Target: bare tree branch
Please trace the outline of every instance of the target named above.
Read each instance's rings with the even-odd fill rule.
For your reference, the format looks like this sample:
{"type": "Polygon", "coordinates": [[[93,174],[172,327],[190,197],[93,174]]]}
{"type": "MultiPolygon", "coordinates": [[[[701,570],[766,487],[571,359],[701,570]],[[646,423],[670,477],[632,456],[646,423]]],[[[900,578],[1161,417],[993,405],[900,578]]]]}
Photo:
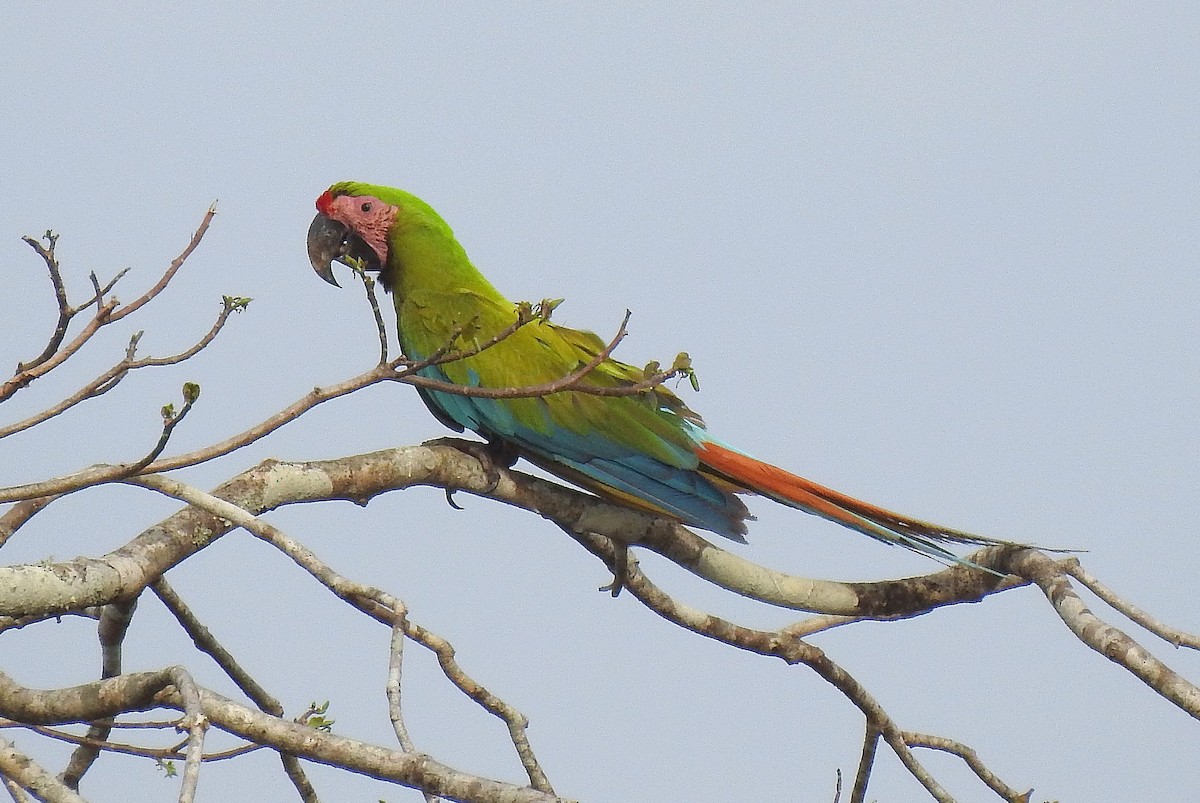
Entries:
{"type": "MultiPolygon", "coordinates": [[[[474,681],[460,679],[451,648],[401,615],[404,607],[394,597],[337,575],[303,547],[252,515],[282,504],[315,499],[346,498],[361,503],[386,490],[422,483],[461,489],[531,509],[555,522],[611,567],[616,567],[618,544],[648,545],[670,556],[695,543],[682,535],[669,549],[664,539],[685,529],[554,484],[502,469],[496,484],[476,459],[450,446],[424,446],[303,464],[264,463],[208,495],[158,475],[130,481],[157,488],[193,505],[134,540],[122,550],[145,577],[160,573],[233,526],[242,526],[280,548],[342,598],[435,651],[452,679],[475,700],[491,699],[474,681]]],[[[773,632],[748,629],[680,604],[659,591],[630,559],[626,586],[652,610],[684,627],[736,647],[807,665],[850,699],[935,800],[948,800],[948,794],[911,753],[912,746],[934,746],[929,738],[918,744],[886,715],[879,703],[823,652],[797,637],[805,622],[773,632]]],[[[1139,673],[1137,667],[1149,665],[1134,642],[1097,622],[1069,590],[1062,565],[1035,550],[988,548],[975,554],[975,559],[1035,580],[1083,640],[1109,645],[1103,653],[1121,662],[1178,705],[1197,717],[1196,688],[1164,667],[1139,673]]],[[[820,625],[841,624],[848,609],[856,615],[911,615],[923,593],[927,609],[952,602],[947,586],[964,594],[958,601],[977,600],[979,588],[948,580],[971,570],[956,567],[906,581],[842,584],[790,579],[809,590],[807,601],[819,600],[828,586],[835,615],[820,625]]],[[[0,614],[20,615],[16,600],[3,598],[3,589],[21,572],[44,568],[59,579],[73,571],[69,563],[42,567],[0,568],[0,614]]],[[[514,714],[505,717],[521,754],[524,718],[514,714]]],[[[88,580],[105,576],[93,568],[84,573],[88,580]]],[[[78,604],[81,587],[73,583],[72,598],[78,604]]],[[[37,603],[44,611],[52,600],[42,598],[37,603]]],[[[979,774],[992,787],[992,776],[979,774]]],[[[115,553],[102,561],[113,565],[115,553]]]]}
{"type": "Polygon", "coordinates": [[[118,304],[115,298],[100,303],[94,316],[80,332],[73,341],[50,357],[39,362],[33,368],[21,369],[11,378],[0,386],[0,402],[5,401],[18,391],[26,387],[36,379],[48,373],[71,357],[99,331],[111,318],[111,314],[118,304]]]}
{"type": "MultiPolygon", "coordinates": [[[[454,800],[483,803],[548,803],[560,801],[556,796],[526,787],[519,787],[461,772],[423,755],[387,749],[270,716],[237,703],[205,689],[195,689],[199,714],[214,726],[252,742],[312,760],[399,783],[454,800]]],[[[112,717],[127,711],[166,706],[188,713],[190,693],[180,689],[189,682],[173,668],[151,672],[134,673],[65,689],[37,690],[20,686],[0,672],[0,715],[24,722],[51,724],[112,717]]]]}
{"type": "MultiPolygon", "coordinates": [[[[390,642],[388,671],[386,685],[389,717],[398,742],[403,750],[410,753],[416,750],[403,718],[402,705],[402,664],[404,643],[410,628],[407,617],[407,609],[400,600],[396,600],[397,606],[393,613],[394,617],[390,642]]],[[[536,780],[530,785],[543,791],[553,791],[547,783],[541,787],[536,780]]],[[[425,791],[426,803],[436,803],[438,798],[425,791]]],[[[540,781],[544,777],[534,758],[533,763],[540,781]]]]}
{"type": "MultiPolygon", "coordinates": [[[[0,502],[27,500],[45,496],[69,493],[97,485],[121,480],[139,473],[156,473],[193,465],[220,457],[258,440],[293,420],[319,404],[383,381],[398,381],[458,395],[486,398],[510,398],[533,397],[567,391],[609,396],[628,396],[643,393],[681,374],[681,369],[653,372],[640,381],[616,387],[604,387],[587,384],[582,381],[603,362],[624,336],[629,316],[628,311],[615,337],[588,363],[565,377],[542,385],[523,388],[481,388],[442,382],[418,375],[415,371],[434,363],[430,360],[416,363],[396,373],[395,363],[381,364],[358,376],[335,385],[315,389],[283,410],[244,432],[206,448],[172,458],[157,460],[170,434],[168,427],[148,463],[144,458],[132,464],[103,465],[92,467],[44,481],[0,488],[0,502]]],[[[520,327],[515,324],[479,346],[478,350],[489,347],[520,327]]],[[[470,350],[445,355],[444,360],[459,359],[476,351],[470,350]]]]}
{"type": "Polygon", "coordinates": [[[444,639],[409,620],[402,602],[381,590],[352,581],[337,573],[317,558],[311,551],[271,525],[254,517],[250,512],[225,500],[165,477],[152,475],[133,481],[180,500],[245,529],[279,549],[334,593],[380,621],[393,627],[403,627],[405,635],[434,652],[446,677],[467,696],[506,724],[510,737],[534,788],[551,793],[552,789],[534,754],[526,736],[527,720],[520,712],[492,693],[464,672],[455,659],[453,647],[444,639]],[[373,602],[372,606],[364,605],[364,601],[373,602]]]}
{"type": "Polygon", "coordinates": [[[281,716],[285,713],[282,705],[255,680],[218,641],[208,628],[204,626],[164,577],[160,577],[149,587],[184,629],[198,650],[210,656],[225,673],[261,710],[274,716],[281,716]]]}
{"type": "Polygon", "coordinates": [[[31,360],[17,364],[18,372],[36,367],[50,358],[57,350],[65,337],[71,319],[78,310],[71,308],[55,252],[58,235],[48,229],[43,236],[46,245],[31,237],[22,237],[23,241],[36,251],[46,265],[58,308],[58,318],[48,343],[41,354],[31,360]]]}
{"type": "Polygon", "coordinates": [[[401,601],[399,608],[395,611],[389,653],[389,661],[386,688],[386,694],[388,701],[389,718],[398,742],[404,750],[411,752],[415,750],[407,728],[404,722],[401,703],[402,697],[401,685],[403,650],[407,627],[407,610],[401,601]]]}
{"type": "Polygon", "coordinates": [[[961,757],[979,779],[1003,799],[1012,803],[1028,803],[1032,795],[1032,789],[1021,794],[1007,785],[980,760],[975,750],[959,742],[942,737],[905,731],[904,740],[912,747],[922,747],[946,752],[961,757]]]}
{"type": "MultiPolygon", "coordinates": [[[[784,636],[783,631],[763,631],[742,626],[679,602],[668,595],[651,582],[638,566],[636,560],[629,558],[626,568],[626,585],[634,596],[648,608],[666,620],[705,637],[746,651],[780,658],[789,664],[803,663],[836,688],[865,715],[869,728],[881,735],[908,770],[939,803],[952,803],[952,797],[915,758],[904,738],[904,733],[875,698],[853,677],[818,648],[801,640],[784,636]]],[[[613,570],[618,552],[610,539],[596,534],[568,533],[613,570]]]]}
{"type": "MultiPolygon", "coordinates": [[[[136,596],[127,600],[119,600],[103,606],[98,623],[97,631],[101,647],[101,678],[109,678],[119,676],[122,670],[121,647],[136,607],[136,596]]],[[[77,790],[81,780],[99,756],[100,750],[98,746],[108,740],[112,727],[112,720],[104,719],[91,723],[85,740],[81,741],[59,777],[69,788],[77,790]]]]}
{"type": "MultiPolygon", "coordinates": [[[[103,752],[110,752],[153,759],[160,762],[168,760],[186,760],[186,753],[180,752],[189,743],[188,739],[167,747],[152,747],[108,740],[98,740],[86,735],[77,735],[58,728],[20,722],[0,717],[0,728],[7,729],[20,728],[54,740],[75,745],[90,745],[103,752]]],[[[260,744],[244,743],[236,747],[205,754],[202,758],[203,763],[225,761],[268,748],[260,744]]],[[[112,721],[112,730],[178,730],[181,720],[177,718],[169,722],[132,722],[112,721]]]]}
{"type": "Polygon", "coordinates": [[[1155,635],[1177,647],[1200,649],[1200,637],[1169,626],[1149,614],[1118,595],[1083,568],[1077,559],[1069,559],[1062,564],[1069,575],[1075,578],[1112,608],[1155,635]]]}
{"type": "Polygon", "coordinates": [[[1048,556],[1033,550],[1021,550],[1010,558],[1011,569],[1033,580],[1043,592],[1066,625],[1084,644],[1127,670],[1164,698],[1173,703],[1194,718],[1200,719],[1200,689],[1169,668],[1124,632],[1102,620],[1090,611],[1074,591],[1066,574],[1048,556]]]}
{"type": "Polygon", "coordinates": [[[359,272],[378,333],[380,349],[380,355],[379,364],[385,364],[389,362],[389,348],[387,332],[375,289],[376,284],[374,280],[364,272],[359,272]]]}
{"type": "Polygon", "coordinates": [[[203,217],[200,224],[183,250],[170,264],[167,269],[156,284],[135,300],[113,313],[111,320],[116,322],[133,313],[152,300],[165,288],[192,253],[199,245],[217,212],[217,202],[213,201],[203,217]]]}
{"type": "Polygon", "coordinates": [[[83,402],[101,396],[117,386],[129,373],[140,368],[177,364],[185,361],[196,355],[210,344],[225,325],[231,313],[245,308],[245,299],[224,297],[223,308],[210,330],[193,345],[184,351],[168,357],[135,359],[135,350],[141,332],[135,333],[122,360],[90,381],[68,397],[58,403],[20,421],[0,427],[0,439],[41,424],[83,402]]]}
{"type": "Polygon", "coordinates": [[[869,722],[865,729],[862,752],[850,798],[850,803],[864,803],[880,737],[880,731],[869,722]]]}
{"type": "Polygon", "coordinates": [[[75,473],[40,482],[0,489],[0,502],[28,500],[71,493],[93,486],[122,480],[140,473],[155,461],[165,448],[175,428],[191,410],[199,393],[199,386],[192,383],[184,383],[184,404],[177,413],[172,404],[164,406],[161,412],[163,424],[159,439],[147,454],[132,463],[94,466],[75,473]]]}
{"type": "MultiPolygon", "coordinates": [[[[0,737],[0,776],[10,780],[19,788],[29,791],[47,803],[85,803],[83,798],[15,748],[12,743],[0,737]]],[[[14,794],[14,800],[20,799],[14,794]]]]}
{"type": "Polygon", "coordinates": [[[200,690],[186,670],[177,666],[168,669],[172,679],[174,688],[183,703],[184,716],[177,725],[177,729],[187,732],[188,736],[184,774],[179,799],[180,803],[190,803],[194,800],[203,753],[204,737],[208,727],[208,720],[202,709],[200,690]]]}
{"type": "Polygon", "coordinates": [[[102,295],[115,283],[116,279],[105,288],[100,288],[93,277],[96,294],[93,300],[77,308],[71,308],[68,304],[54,249],[58,237],[49,232],[45,235],[49,244],[46,248],[31,238],[24,238],[39,254],[47,264],[59,309],[58,323],[44,352],[29,362],[20,364],[14,376],[0,386],[0,403],[38,378],[45,375],[66,361],[94,336],[103,326],[114,323],[135,312],[158,295],[167,285],[200,242],[216,213],[215,202],[207,211],[200,225],[183,251],[169,266],[157,283],[132,303],[122,307],[114,297],[104,301],[102,295]],[[93,317],[68,346],[62,346],[71,317],[93,303],[98,306],[93,317]]]}
{"type": "Polygon", "coordinates": [[[0,515],[0,546],[4,545],[15,532],[35,515],[51,503],[60,497],[56,495],[48,495],[26,500],[14,505],[2,515],[0,515]]]}
{"type": "MultiPolygon", "coordinates": [[[[304,463],[267,462],[228,481],[212,494],[235,502],[254,514],[284,504],[322,499],[345,499],[361,504],[379,493],[419,485],[459,489],[533,511],[573,533],[599,533],[619,543],[644,545],[672,558],[704,552],[696,561],[703,573],[685,560],[680,564],[729,589],[781,606],[837,615],[885,617],[914,613],[926,607],[976,600],[1005,586],[983,571],[975,582],[959,582],[973,570],[955,567],[921,577],[874,583],[842,583],[782,575],[723,552],[676,523],[613,504],[573,489],[511,470],[482,467],[476,458],[450,446],[434,444],[388,450],[336,460],[304,463]],[[769,578],[771,583],[798,589],[795,595],[761,592],[757,577],[769,578]]],[[[0,568],[0,616],[25,616],[35,611],[57,613],[106,602],[122,594],[135,593],[151,581],[135,585],[121,582],[121,577],[156,577],[229,529],[230,522],[199,511],[183,510],[104,558],[53,564],[53,571],[37,566],[0,568]],[[4,593],[10,581],[36,593],[13,598],[4,593]],[[126,561],[137,569],[123,569],[126,561]]],[[[982,563],[999,562],[1000,556],[987,547],[972,556],[982,563]]]]}
{"type": "MultiPolygon", "coordinates": [[[[189,505],[105,556],[0,568],[0,633],[66,614],[96,617],[103,652],[100,682],[44,692],[20,686],[0,672],[0,728],[19,727],[78,746],[60,779],[55,779],[0,738],[0,777],[13,800],[81,800],[73,790],[101,751],[185,761],[179,800],[194,801],[202,763],[265,748],[275,750],[301,799],[313,803],[318,799],[300,759],[324,762],[419,789],[429,803],[443,798],[484,803],[558,800],[527,739],[527,718],[463,671],[449,642],[413,621],[401,599],[345,577],[257,515],[286,504],[344,498],[361,505],[382,492],[420,485],[467,491],[536,513],[561,528],[614,572],[613,595],[625,588],[648,609],[676,625],[723,644],[807,667],[837,690],[865,716],[864,740],[851,800],[864,801],[881,739],[935,801],[952,798],[916,756],[916,747],[959,755],[982,783],[1003,800],[1028,802],[1033,792],[1017,793],[984,764],[972,748],[951,739],[901,729],[872,694],[806,637],[860,621],[912,617],[1035,582],[1074,635],[1196,719],[1200,719],[1200,688],[1166,666],[1132,638],[1087,610],[1069,581],[1072,576],[1121,614],[1177,647],[1200,648],[1200,638],[1165,624],[1110,590],[1073,558],[1058,560],[1028,546],[989,546],[970,555],[969,562],[918,577],[872,583],[833,582],[793,576],[758,566],[705,540],[677,523],[494,465],[480,450],[439,443],[312,463],[265,462],[206,493],[159,473],[221,457],[257,440],[322,403],[380,382],[400,382],[443,393],[504,400],[575,392],[618,397],[648,394],[671,378],[695,378],[685,354],[667,371],[653,363],[616,381],[608,373],[595,374],[626,335],[629,311],[608,343],[588,340],[586,363],[550,382],[525,388],[481,388],[439,381],[429,369],[477,356],[529,325],[547,324],[558,300],[517,304],[512,324],[481,339],[477,321],[467,323],[425,359],[389,358],[388,332],[372,280],[360,271],[379,338],[379,363],[363,375],[313,391],[254,427],[203,450],[162,458],[174,429],[194,406],[200,387],[186,383],[181,408],[163,407],[161,436],[147,454],[132,463],[94,466],[52,479],[0,489],[0,502],[17,502],[0,515],[0,547],[37,512],[62,495],[103,483],[123,481],[172,496],[189,505]],[[276,547],[338,597],[390,628],[386,698],[398,751],[331,734],[318,706],[288,722],[281,705],[255,682],[162,578],[164,573],[237,526],[276,547]],[[406,638],[435,654],[444,675],[457,689],[503,722],[530,784],[523,788],[457,771],[417,751],[403,719],[401,682],[406,638]],[[260,711],[199,688],[185,668],[176,666],[149,673],[122,674],[121,650],[138,595],[151,586],[200,650],[210,654],[260,711]],[[688,606],[660,590],[640,568],[632,547],[652,550],[712,584],[769,605],[817,614],[777,630],[756,630],[688,606]],[[169,747],[142,747],[108,740],[115,727],[176,729],[187,734],[169,747]],[[176,722],[117,723],[116,715],[166,707],[183,713],[176,722]],[[232,749],[204,755],[204,742],[210,725],[248,741],[232,749]],[[90,723],[85,737],[46,725],[90,723]]],[[[182,252],[145,294],[124,307],[109,294],[125,270],[104,285],[91,273],[92,297],[72,307],[55,251],[58,235],[24,239],[38,253],[47,269],[59,312],[45,349],[0,386],[0,403],[79,352],[101,328],[129,316],[159,296],[200,243],[216,211],[212,205],[182,252]],[[73,318],[94,306],[93,315],[68,342],[73,318]]],[[[184,351],[170,357],[135,357],[141,331],[131,335],[124,358],[63,400],[22,421],[0,427],[0,438],[41,424],[114,388],[134,369],[186,362],[208,346],[247,299],[225,297],[222,311],[208,333],[184,351]]]]}

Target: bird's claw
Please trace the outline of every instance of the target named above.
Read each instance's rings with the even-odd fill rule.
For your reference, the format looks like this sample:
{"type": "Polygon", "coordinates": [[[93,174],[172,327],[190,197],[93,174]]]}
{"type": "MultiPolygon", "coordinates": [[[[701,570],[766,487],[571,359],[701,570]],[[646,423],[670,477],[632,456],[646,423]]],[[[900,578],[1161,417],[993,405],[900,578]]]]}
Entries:
{"type": "MultiPolygon", "coordinates": [[[[481,490],[485,495],[495,491],[499,485],[501,478],[500,468],[512,467],[519,455],[516,450],[502,441],[490,441],[483,443],[448,437],[428,441],[425,445],[439,445],[451,447],[476,459],[487,479],[487,486],[481,490]]],[[[453,502],[452,495],[455,489],[447,489],[447,499],[451,506],[460,509],[458,505],[453,502]]]]}
{"type": "Polygon", "coordinates": [[[603,586],[598,590],[610,592],[612,597],[616,598],[627,585],[629,576],[629,547],[624,544],[613,542],[614,551],[613,574],[613,579],[610,584],[603,586]]]}

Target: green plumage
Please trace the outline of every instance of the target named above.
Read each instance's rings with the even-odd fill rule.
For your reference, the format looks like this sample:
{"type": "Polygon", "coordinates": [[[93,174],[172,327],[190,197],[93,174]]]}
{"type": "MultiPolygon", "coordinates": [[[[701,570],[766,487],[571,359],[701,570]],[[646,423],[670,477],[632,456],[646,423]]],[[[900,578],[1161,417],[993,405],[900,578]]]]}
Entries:
{"type": "MultiPolygon", "coordinates": [[[[704,424],[672,391],[660,387],[649,393],[626,396],[601,396],[574,391],[524,398],[477,398],[421,388],[421,396],[437,418],[458,430],[467,429],[517,448],[525,457],[579,485],[741,540],[748,511],[727,487],[697,471],[696,434],[704,424]]],[[[330,187],[333,197],[374,198],[396,210],[386,234],[386,257],[379,271],[380,282],[392,292],[401,347],[409,359],[422,360],[448,346],[456,350],[475,348],[517,322],[517,306],[499,293],[473,265],[447,223],[423,200],[396,188],[345,182],[330,187]]],[[[528,388],[554,382],[589,364],[606,346],[597,335],[536,318],[478,354],[421,370],[425,377],[484,388],[528,388]]],[[[581,383],[608,388],[640,382],[646,375],[642,369],[608,357],[583,378],[581,383]]]]}
{"type": "MultiPolygon", "coordinates": [[[[848,496],[748,456],[710,436],[699,417],[666,388],[624,396],[602,396],[574,390],[520,398],[483,398],[419,387],[423,399],[440,421],[458,430],[469,429],[511,448],[555,474],[612,497],[742,541],[749,512],[734,493],[754,492],[842,524],[884,542],[899,544],[946,561],[960,560],[937,542],[1004,543],[908,517],[848,496]]],[[[400,344],[406,356],[418,362],[436,354],[480,348],[522,318],[519,308],[497,291],[473,265],[446,222],[424,201],[400,189],[343,181],[321,195],[308,240],[310,261],[320,276],[333,283],[330,261],[365,261],[393,296],[400,344]]],[[[420,369],[422,376],[458,385],[495,389],[540,387],[584,369],[605,347],[594,333],[569,329],[537,316],[491,346],[468,356],[420,369]]],[[[642,370],[606,357],[580,383],[605,388],[628,386],[646,378],[642,370]]]]}
{"type": "MultiPolygon", "coordinates": [[[[388,259],[379,279],[392,290],[401,347],[409,358],[422,359],[447,345],[459,329],[466,333],[456,341],[457,349],[479,344],[517,321],[517,309],[475,268],[449,226],[429,205],[410,193],[387,187],[348,182],[332,186],[334,195],[372,196],[399,209],[388,236],[388,259]]],[[[644,454],[676,468],[693,469],[697,464],[692,440],[684,429],[684,420],[700,421],[671,391],[660,388],[653,395],[661,404],[651,403],[646,396],[604,397],[567,391],[544,397],[503,400],[502,405],[520,427],[550,438],[566,431],[586,440],[599,433],[633,453],[644,454]]],[[[492,388],[528,387],[552,382],[586,365],[606,345],[593,333],[561,327],[549,321],[535,320],[481,353],[438,367],[450,382],[492,388]]],[[[588,384],[610,387],[643,379],[642,370],[609,358],[583,380],[588,384]]],[[[452,400],[435,393],[443,408],[461,407],[463,396],[452,400]]],[[[486,400],[469,400],[474,405],[486,400]]]]}

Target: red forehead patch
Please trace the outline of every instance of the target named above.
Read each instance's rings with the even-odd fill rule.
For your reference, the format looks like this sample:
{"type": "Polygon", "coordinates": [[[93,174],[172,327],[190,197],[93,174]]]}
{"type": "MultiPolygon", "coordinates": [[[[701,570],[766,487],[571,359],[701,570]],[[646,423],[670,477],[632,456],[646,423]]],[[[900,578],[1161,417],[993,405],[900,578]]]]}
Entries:
{"type": "Polygon", "coordinates": [[[316,201],[316,207],[319,212],[328,216],[332,208],[334,197],[330,190],[327,190],[320,195],[316,201]]]}

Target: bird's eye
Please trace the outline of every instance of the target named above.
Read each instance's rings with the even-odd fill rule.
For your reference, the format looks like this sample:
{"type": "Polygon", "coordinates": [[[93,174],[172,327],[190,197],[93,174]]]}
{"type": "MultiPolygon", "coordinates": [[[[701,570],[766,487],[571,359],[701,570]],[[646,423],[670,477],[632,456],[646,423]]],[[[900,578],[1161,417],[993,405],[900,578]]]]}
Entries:
{"type": "Polygon", "coordinates": [[[372,204],[369,202],[364,202],[361,206],[361,211],[365,213],[369,213],[372,208],[372,204]]]}

